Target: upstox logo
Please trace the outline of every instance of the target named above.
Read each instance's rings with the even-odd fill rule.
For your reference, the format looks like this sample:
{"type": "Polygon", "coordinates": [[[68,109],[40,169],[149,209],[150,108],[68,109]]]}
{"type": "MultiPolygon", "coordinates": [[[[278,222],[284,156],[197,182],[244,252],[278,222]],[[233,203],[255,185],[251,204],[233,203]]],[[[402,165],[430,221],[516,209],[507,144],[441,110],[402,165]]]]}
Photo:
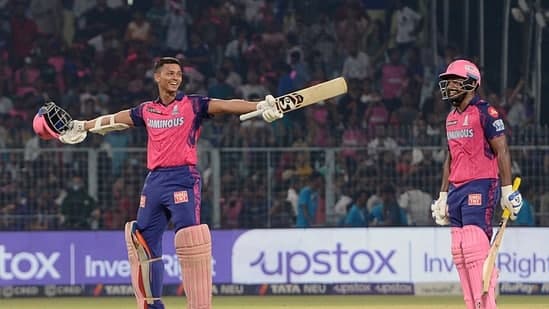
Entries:
{"type": "Polygon", "coordinates": [[[301,283],[364,282],[371,281],[378,282],[399,280],[405,274],[402,266],[407,264],[407,256],[401,248],[389,242],[377,243],[366,241],[361,234],[340,230],[337,234],[332,231],[317,231],[305,230],[297,232],[289,230],[264,232],[252,230],[241,235],[235,242],[232,259],[233,271],[233,283],[259,283],[263,282],[278,283],[301,283]]]}
{"type": "Polygon", "coordinates": [[[24,251],[16,253],[12,253],[7,250],[5,246],[0,245],[0,280],[25,280],[42,279],[46,277],[49,277],[53,279],[60,279],[60,274],[54,265],[60,256],[60,252],[55,251],[50,254],[46,254],[42,252],[30,252],[24,251]]]}

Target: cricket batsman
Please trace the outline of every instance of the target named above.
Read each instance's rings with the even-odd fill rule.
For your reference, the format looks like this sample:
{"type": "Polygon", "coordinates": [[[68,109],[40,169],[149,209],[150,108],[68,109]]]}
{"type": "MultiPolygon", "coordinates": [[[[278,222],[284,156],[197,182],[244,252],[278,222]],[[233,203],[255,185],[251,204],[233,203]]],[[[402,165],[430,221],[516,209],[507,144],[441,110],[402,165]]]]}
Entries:
{"type": "Polygon", "coordinates": [[[438,199],[431,205],[432,215],[438,225],[451,225],[451,252],[461,283],[466,309],[496,309],[495,293],[498,271],[494,271],[491,279],[489,293],[482,295],[482,277],[483,263],[489,252],[492,233],[492,218],[498,199],[502,208],[510,211],[513,221],[522,207],[522,198],[520,192],[512,190],[511,177],[511,159],[506,139],[504,122],[496,110],[477,95],[476,91],[481,84],[481,74],[476,65],[466,60],[456,60],[449,64],[445,72],[439,75],[439,85],[443,100],[451,104],[452,108],[446,120],[446,132],[449,151],[444,164],[441,188],[438,199]]]}
{"type": "Polygon", "coordinates": [[[180,263],[188,309],[211,309],[212,288],[211,237],[208,226],[200,223],[201,191],[201,177],[197,168],[197,145],[203,121],[217,114],[242,114],[258,110],[267,123],[283,117],[276,107],[274,98],[269,95],[262,102],[251,102],[239,99],[223,100],[194,95],[187,95],[178,91],[183,79],[181,64],[176,58],[166,57],[159,59],[154,65],[154,79],[157,85],[159,96],[154,100],[142,103],[136,107],[86,121],[74,120],[63,110],[51,102],[42,107],[34,118],[33,127],[36,133],[44,139],[57,138],[64,143],[73,144],[82,142],[89,132],[101,134],[139,126],[146,128],[148,134],[147,151],[147,167],[150,171],[147,176],[141,193],[136,221],[125,223],[125,238],[131,270],[131,280],[139,309],[162,309],[164,305],[161,299],[164,268],[162,257],[162,236],[171,220],[175,228],[174,245],[180,263]]]}

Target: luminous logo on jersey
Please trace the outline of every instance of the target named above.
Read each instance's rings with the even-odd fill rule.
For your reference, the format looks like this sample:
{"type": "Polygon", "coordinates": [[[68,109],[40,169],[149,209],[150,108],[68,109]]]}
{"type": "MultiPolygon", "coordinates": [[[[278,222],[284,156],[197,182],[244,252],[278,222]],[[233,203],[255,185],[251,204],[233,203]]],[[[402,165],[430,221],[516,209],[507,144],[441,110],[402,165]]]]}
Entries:
{"type": "Polygon", "coordinates": [[[474,130],[471,128],[467,128],[465,129],[450,131],[447,132],[447,138],[448,140],[464,138],[472,138],[474,135],[474,130]]]}
{"type": "Polygon", "coordinates": [[[161,120],[153,119],[148,119],[147,123],[149,127],[158,129],[162,129],[174,127],[182,126],[184,122],[184,117],[177,117],[179,118],[165,119],[161,120]]]}

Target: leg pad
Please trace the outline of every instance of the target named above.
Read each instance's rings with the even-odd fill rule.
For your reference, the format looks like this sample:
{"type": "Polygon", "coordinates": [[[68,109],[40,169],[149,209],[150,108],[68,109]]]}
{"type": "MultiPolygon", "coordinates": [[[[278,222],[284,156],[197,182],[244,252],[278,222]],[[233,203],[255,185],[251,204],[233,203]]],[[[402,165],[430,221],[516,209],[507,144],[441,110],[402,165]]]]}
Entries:
{"type": "Polygon", "coordinates": [[[160,299],[152,296],[150,280],[150,263],[157,262],[162,262],[161,257],[152,257],[149,247],[137,228],[136,227],[136,221],[126,222],[125,229],[125,240],[127,248],[131,272],[131,277],[132,285],[137,302],[137,308],[142,309],[160,299]]]}
{"type": "Polygon", "coordinates": [[[467,309],[475,309],[473,301],[473,294],[471,289],[471,285],[465,262],[465,258],[463,254],[462,247],[463,234],[462,228],[456,227],[451,227],[451,251],[454,263],[459,276],[460,282],[462,289],[465,304],[467,309]]]}
{"type": "Polygon", "coordinates": [[[211,309],[212,287],[212,266],[211,235],[207,225],[203,224],[180,229],[175,236],[175,243],[176,253],[179,259],[182,272],[182,277],[185,291],[187,298],[187,309],[211,309]]]}

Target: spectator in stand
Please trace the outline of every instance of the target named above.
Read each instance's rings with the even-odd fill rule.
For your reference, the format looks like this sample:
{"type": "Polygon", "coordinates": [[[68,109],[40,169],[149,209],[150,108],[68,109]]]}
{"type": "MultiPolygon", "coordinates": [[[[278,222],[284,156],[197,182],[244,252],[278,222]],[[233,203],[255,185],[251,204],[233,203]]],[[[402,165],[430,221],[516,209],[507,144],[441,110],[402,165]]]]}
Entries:
{"type": "Polygon", "coordinates": [[[370,217],[371,219],[372,225],[381,226],[404,226],[408,224],[406,215],[405,211],[401,208],[396,199],[396,191],[393,185],[389,184],[383,184],[380,189],[380,195],[381,201],[376,205],[372,208],[370,217]]]}
{"type": "Polygon", "coordinates": [[[363,80],[372,76],[372,68],[369,56],[364,52],[359,50],[358,44],[356,42],[349,45],[348,54],[344,61],[341,75],[348,79],[354,79],[363,80]]]}
{"type": "Polygon", "coordinates": [[[81,176],[73,176],[65,197],[61,205],[61,213],[63,217],[63,226],[67,229],[89,229],[90,227],[88,219],[95,208],[95,201],[88,193],[84,186],[84,182],[81,176]]]}
{"type": "Polygon", "coordinates": [[[138,11],[134,13],[133,18],[127,25],[125,33],[125,40],[129,42],[133,42],[145,44],[147,47],[151,41],[151,25],[145,18],[142,12],[138,11]]]}
{"type": "Polygon", "coordinates": [[[23,1],[13,1],[12,4],[13,13],[10,20],[11,38],[10,43],[11,49],[10,56],[13,57],[12,62],[18,65],[23,62],[26,57],[30,56],[33,45],[38,38],[39,32],[35,21],[25,15],[26,6],[23,1]]]}
{"type": "Polygon", "coordinates": [[[403,54],[411,47],[415,45],[419,34],[422,28],[423,21],[423,17],[418,13],[408,6],[401,0],[396,0],[396,9],[393,14],[391,24],[391,33],[397,48],[398,47],[403,54]]]}
{"type": "Polygon", "coordinates": [[[367,191],[362,190],[357,193],[344,221],[344,226],[351,227],[367,227],[369,222],[369,216],[367,205],[368,195],[367,191]]]}
{"type": "Polygon", "coordinates": [[[84,12],[83,16],[82,16],[85,26],[84,28],[80,28],[79,31],[84,38],[90,39],[102,34],[110,29],[116,28],[117,24],[116,23],[120,17],[116,15],[114,10],[107,5],[107,0],[96,0],[96,5],[90,9],[84,12]]]}
{"type": "Polygon", "coordinates": [[[61,35],[62,25],[63,18],[62,17],[63,11],[62,0],[50,0],[46,1],[40,0],[31,0],[30,5],[30,10],[32,18],[35,22],[39,31],[44,34],[54,37],[58,37],[61,35]]]}
{"type": "Polygon", "coordinates": [[[299,193],[298,206],[297,216],[296,223],[296,227],[305,228],[314,226],[316,223],[317,211],[319,211],[319,203],[323,178],[322,174],[315,171],[308,178],[307,185],[301,189],[299,193]]]}
{"type": "Polygon", "coordinates": [[[389,62],[382,65],[381,70],[381,82],[383,98],[389,111],[393,111],[400,106],[400,102],[399,97],[401,96],[403,88],[405,87],[404,83],[407,77],[407,69],[401,62],[401,53],[398,49],[394,48],[388,51],[389,57],[389,62]]]}

